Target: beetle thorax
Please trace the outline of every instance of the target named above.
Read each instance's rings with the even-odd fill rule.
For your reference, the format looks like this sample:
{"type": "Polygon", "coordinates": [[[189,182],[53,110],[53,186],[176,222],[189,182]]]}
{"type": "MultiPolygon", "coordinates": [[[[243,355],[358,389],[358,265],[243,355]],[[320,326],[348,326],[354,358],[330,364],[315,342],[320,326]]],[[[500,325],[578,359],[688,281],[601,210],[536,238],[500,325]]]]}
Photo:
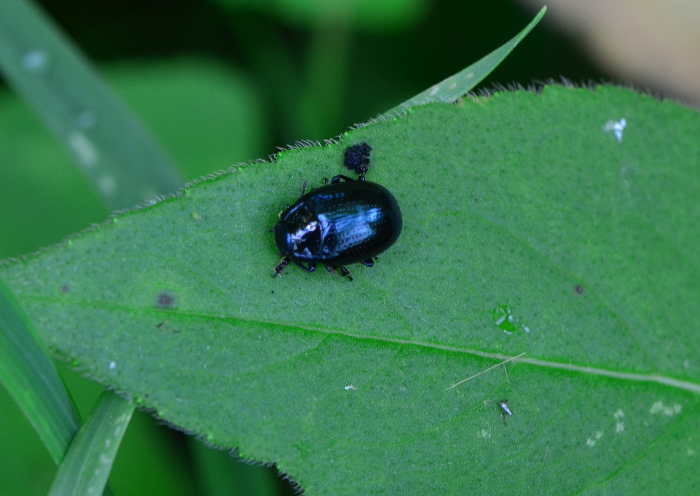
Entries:
{"type": "Polygon", "coordinates": [[[318,257],[320,246],[322,242],[321,225],[318,221],[311,221],[293,232],[289,232],[289,244],[295,257],[305,259],[313,259],[318,257]]]}
{"type": "Polygon", "coordinates": [[[277,225],[275,230],[276,242],[283,254],[291,256],[296,259],[302,259],[309,260],[317,258],[322,242],[322,225],[318,220],[309,210],[305,205],[300,204],[289,210],[283,218],[277,225]]]}

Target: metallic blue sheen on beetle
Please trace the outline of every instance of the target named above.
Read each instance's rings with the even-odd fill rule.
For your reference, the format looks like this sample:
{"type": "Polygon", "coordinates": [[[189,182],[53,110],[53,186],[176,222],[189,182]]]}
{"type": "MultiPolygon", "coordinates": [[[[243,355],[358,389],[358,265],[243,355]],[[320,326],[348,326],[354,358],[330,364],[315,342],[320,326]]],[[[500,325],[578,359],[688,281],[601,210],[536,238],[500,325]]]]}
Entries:
{"type": "Polygon", "coordinates": [[[335,176],[330,183],[305,194],[306,181],[299,200],[280,214],[280,220],[273,229],[276,243],[283,257],[280,263],[275,267],[273,277],[279,275],[287,264],[292,262],[306,272],[315,272],[317,262],[323,264],[329,271],[337,274],[338,268],[342,275],[352,280],[345,265],[356,263],[373,266],[373,258],[393,245],[401,233],[403,222],[400,208],[394,196],[380,184],[364,181],[364,173],[357,181],[343,175],[335,176]]]}

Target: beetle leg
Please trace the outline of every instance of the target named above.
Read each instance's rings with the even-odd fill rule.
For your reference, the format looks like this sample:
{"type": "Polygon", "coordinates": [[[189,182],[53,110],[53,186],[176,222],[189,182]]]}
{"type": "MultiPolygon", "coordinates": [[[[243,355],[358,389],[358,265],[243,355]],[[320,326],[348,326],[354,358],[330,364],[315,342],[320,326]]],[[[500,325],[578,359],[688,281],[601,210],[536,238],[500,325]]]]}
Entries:
{"type": "Polygon", "coordinates": [[[294,260],[295,265],[299,266],[298,267],[306,272],[314,272],[316,269],[316,264],[311,262],[308,263],[308,266],[304,266],[301,262],[294,260]]]}
{"type": "Polygon", "coordinates": [[[342,266],[338,267],[339,266],[333,266],[325,265],[326,268],[328,272],[332,273],[337,276],[341,276],[348,277],[349,281],[353,281],[353,279],[350,275],[349,271],[346,267],[342,266]],[[340,269],[340,274],[338,274],[338,269],[340,269]]]}
{"type": "Polygon", "coordinates": [[[347,176],[343,175],[337,175],[332,178],[331,183],[337,183],[341,181],[341,180],[348,181],[354,181],[353,179],[347,176]]]}
{"type": "MultiPolygon", "coordinates": [[[[305,193],[307,185],[308,180],[305,180],[302,187],[301,192],[300,198],[301,197],[303,197],[305,193]]],[[[289,205],[288,204],[287,209],[289,209],[289,205]]]]}
{"type": "Polygon", "coordinates": [[[288,257],[284,257],[281,261],[274,269],[274,273],[272,277],[277,277],[283,270],[288,264],[290,262],[290,258],[288,257]]]}
{"type": "Polygon", "coordinates": [[[371,259],[368,259],[360,262],[364,265],[368,267],[373,267],[374,263],[373,259],[369,258],[371,259]]]}
{"type": "Polygon", "coordinates": [[[353,279],[350,275],[350,273],[348,269],[346,267],[342,266],[340,268],[341,275],[346,277],[351,281],[353,281],[353,279]]]}

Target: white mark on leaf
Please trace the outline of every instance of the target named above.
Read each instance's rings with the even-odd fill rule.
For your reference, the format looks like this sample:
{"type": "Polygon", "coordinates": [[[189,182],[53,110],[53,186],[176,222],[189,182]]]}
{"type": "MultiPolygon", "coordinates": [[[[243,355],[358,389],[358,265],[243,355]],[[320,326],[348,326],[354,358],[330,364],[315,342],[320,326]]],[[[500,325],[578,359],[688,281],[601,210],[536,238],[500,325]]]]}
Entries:
{"type": "Polygon", "coordinates": [[[664,405],[662,401],[658,401],[653,403],[649,411],[653,415],[658,413],[662,413],[667,416],[671,416],[680,414],[682,410],[682,406],[679,404],[668,405],[664,405]]]}
{"type": "Polygon", "coordinates": [[[586,442],[586,444],[590,447],[591,447],[595,446],[596,442],[603,436],[603,431],[596,431],[595,435],[593,436],[588,438],[586,442]]]}
{"type": "Polygon", "coordinates": [[[623,132],[626,126],[626,120],[627,119],[623,118],[619,120],[621,121],[616,122],[612,120],[608,120],[603,127],[603,132],[613,132],[617,139],[619,144],[622,140],[623,136],[623,132]]]}

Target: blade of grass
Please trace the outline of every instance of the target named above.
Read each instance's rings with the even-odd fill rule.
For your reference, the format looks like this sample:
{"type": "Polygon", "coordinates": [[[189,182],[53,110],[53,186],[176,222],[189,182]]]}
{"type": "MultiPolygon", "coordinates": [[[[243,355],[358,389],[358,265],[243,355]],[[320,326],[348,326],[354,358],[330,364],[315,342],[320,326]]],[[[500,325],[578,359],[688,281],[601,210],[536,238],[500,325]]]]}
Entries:
{"type": "MultiPolygon", "coordinates": [[[[57,465],[61,463],[80,425],[79,416],[70,396],[50,358],[49,352],[38,337],[31,324],[2,279],[0,279],[0,380],[30,422],[57,465]]],[[[114,493],[108,485],[103,493],[110,496],[114,493]]]]}
{"type": "Polygon", "coordinates": [[[171,160],[139,121],[110,90],[79,51],[66,37],[37,7],[23,0],[3,0],[0,4],[0,70],[9,83],[33,109],[49,131],[57,137],[94,185],[105,202],[113,209],[125,208],[147,199],[176,190],[182,184],[178,173],[171,160]]]}
{"type": "Polygon", "coordinates": [[[80,424],[77,412],[50,358],[49,353],[38,338],[29,321],[1,279],[0,282],[0,379],[8,391],[32,425],[56,463],[60,463],[80,424]]]}
{"type": "Polygon", "coordinates": [[[118,449],[134,410],[134,402],[130,399],[126,399],[111,391],[103,391],[88,421],[83,425],[71,444],[70,448],[59,468],[50,492],[50,496],[101,494],[104,489],[118,449]]]}
{"type": "Polygon", "coordinates": [[[468,67],[425,90],[383,114],[380,118],[394,118],[398,115],[403,115],[406,108],[436,102],[454,102],[471,90],[493,71],[528,34],[539,22],[546,13],[547,8],[543,7],[531,22],[517,35],[502,46],[468,67]]]}

